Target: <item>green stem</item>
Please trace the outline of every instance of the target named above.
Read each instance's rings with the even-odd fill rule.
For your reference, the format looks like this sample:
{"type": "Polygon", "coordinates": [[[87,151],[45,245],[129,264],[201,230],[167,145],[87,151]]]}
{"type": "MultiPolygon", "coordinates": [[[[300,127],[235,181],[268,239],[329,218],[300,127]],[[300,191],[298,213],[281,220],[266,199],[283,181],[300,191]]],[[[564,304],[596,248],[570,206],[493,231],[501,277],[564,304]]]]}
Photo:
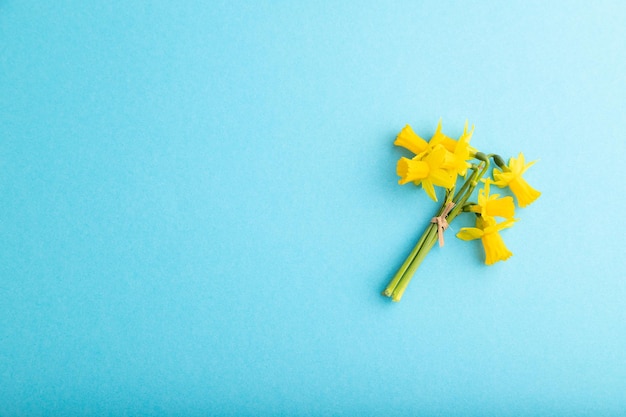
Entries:
{"type": "Polygon", "coordinates": [[[391,294],[392,301],[397,302],[401,299],[408,285],[417,269],[425,258],[434,245],[437,240],[437,226],[434,224],[427,228],[426,235],[423,245],[412,261],[402,278],[393,291],[392,296],[391,294]]]}
{"type": "MultiPolygon", "coordinates": [[[[430,250],[434,243],[433,236],[437,237],[437,225],[433,223],[426,228],[420,239],[420,240],[387,287],[383,292],[383,295],[390,297],[395,301],[399,301],[399,297],[401,297],[417,268],[425,256],[430,250]],[[420,259],[420,254],[424,254],[420,259]]],[[[445,200],[437,214],[438,217],[443,213],[447,205],[453,198],[455,186],[451,189],[446,191],[445,200]]]]}
{"type": "Polygon", "coordinates": [[[478,170],[478,166],[474,167],[470,168],[473,172],[458,191],[453,202],[454,200],[456,204],[456,201],[457,197],[462,194],[466,191],[471,181],[470,181],[474,175],[475,175],[478,170]]]}
{"type": "Polygon", "coordinates": [[[404,262],[383,292],[383,295],[390,297],[395,289],[399,282],[405,274],[406,271],[413,261],[416,255],[421,249],[423,244],[426,239],[429,232],[432,227],[430,225],[422,235],[418,242],[404,262]]]}
{"type": "MultiPolygon", "coordinates": [[[[423,245],[433,228],[437,228],[436,224],[430,224],[426,229],[411,252],[385,289],[382,293],[384,296],[391,297],[396,287],[403,279],[406,275],[407,270],[413,262],[416,256],[422,249],[423,245]]],[[[450,196],[454,194],[455,186],[451,189],[446,191],[445,200],[437,214],[438,217],[445,209],[448,202],[451,201],[450,196]]]]}
{"type": "MultiPolygon", "coordinates": [[[[431,224],[427,228],[416,245],[386,288],[383,292],[383,295],[390,297],[396,302],[400,301],[406,289],[414,274],[433,246],[438,239],[436,224],[431,224]]],[[[456,194],[454,194],[454,189],[450,190],[446,193],[446,199],[438,213],[438,216],[442,214],[448,202],[452,201],[456,204],[446,217],[448,224],[462,211],[463,207],[473,192],[478,183],[479,179],[484,176],[489,166],[488,158],[480,154],[476,157],[482,161],[476,168],[472,168],[473,172],[456,194]],[[449,196],[453,196],[452,200],[449,196]]]]}

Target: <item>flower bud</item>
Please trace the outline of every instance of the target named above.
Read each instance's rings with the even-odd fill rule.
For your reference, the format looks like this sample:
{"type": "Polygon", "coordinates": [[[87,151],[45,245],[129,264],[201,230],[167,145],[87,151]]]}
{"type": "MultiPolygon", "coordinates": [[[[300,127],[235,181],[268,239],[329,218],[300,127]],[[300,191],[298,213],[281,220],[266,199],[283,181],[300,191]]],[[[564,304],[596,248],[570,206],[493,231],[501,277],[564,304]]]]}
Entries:
{"type": "Polygon", "coordinates": [[[503,158],[499,155],[493,155],[492,158],[496,165],[501,168],[505,168],[506,166],[506,164],[503,158]]]}
{"type": "Polygon", "coordinates": [[[488,159],[486,155],[482,152],[476,152],[474,156],[477,159],[483,161],[487,161],[488,159]]]}

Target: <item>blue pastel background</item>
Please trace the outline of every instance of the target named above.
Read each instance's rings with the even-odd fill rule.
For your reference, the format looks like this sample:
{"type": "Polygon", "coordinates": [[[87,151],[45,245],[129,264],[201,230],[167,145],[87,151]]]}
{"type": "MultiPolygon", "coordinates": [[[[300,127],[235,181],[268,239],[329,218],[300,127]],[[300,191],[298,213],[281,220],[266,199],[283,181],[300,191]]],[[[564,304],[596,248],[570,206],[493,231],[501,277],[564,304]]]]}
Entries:
{"type": "Polygon", "coordinates": [[[626,3],[620,1],[578,2],[486,2],[92,1],[0,0],[0,416],[172,416],[177,415],[446,416],[624,415],[626,411],[626,224],[624,173],[626,114],[626,3]],[[391,144],[397,132],[408,122],[424,137],[432,134],[440,117],[447,134],[459,136],[466,120],[476,126],[472,144],[487,151],[539,160],[525,178],[544,194],[534,205],[518,211],[519,223],[502,234],[514,256],[505,263],[484,267],[479,242],[461,242],[450,233],[445,248],[432,250],[399,304],[379,295],[437,208],[417,187],[396,185],[395,162],[404,152],[391,144]]]}

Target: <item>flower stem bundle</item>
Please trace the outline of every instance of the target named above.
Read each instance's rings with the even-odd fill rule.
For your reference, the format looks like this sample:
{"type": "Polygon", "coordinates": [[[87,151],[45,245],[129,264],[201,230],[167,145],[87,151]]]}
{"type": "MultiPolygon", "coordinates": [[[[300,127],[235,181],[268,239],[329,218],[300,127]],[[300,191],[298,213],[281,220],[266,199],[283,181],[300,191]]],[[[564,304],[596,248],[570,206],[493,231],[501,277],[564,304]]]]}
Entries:
{"type": "Polygon", "coordinates": [[[417,135],[408,124],[397,136],[394,144],[403,147],[416,155],[411,159],[403,157],[397,163],[397,172],[400,177],[399,184],[411,182],[422,187],[430,198],[437,202],[436,187],[445,188],[445,198],[435,217],[431,221],[415,246],[382,293],[394,301],[400,301],[411,279],[428,253],[438,240],[440,246],[444,245],[444,232],[452,221],[462,212],[473,213],[476,217],[476,227],[462,228],[456,237],[465,240],[481,239],[485,253],[485,264],[490,265],[499,261],[508,259],[512,254],[506,247],[499,233],[502,229],[510,227],[516,221],[514,217],[515,205],[511,196],[501,197],[496,194],[490,196],[490,184],[500,187],[509,187],[521,208],[530,204],[540,196],[540,192],[533,189],[521,176],[534,162],[526,164],[523,154],[509,160],[507,165],[499,155],[480,152],[469,145],[474,129],[468,131],[467,122],[462,136],[455,140],[442,133],[440,120],[435,133],[428,142],[417,135]],[[478,201],[473,203],[469,200],[480,183],[485,185],[478,191],[478,201]],[[487,175],[491,166],[490,160],[498,167],[492,170],[493,179],[487,175]],[[462,178],[461,185],[457,190],[458,178],[462,178]],[[500,223],[497,222],[496,217],[506,219],[500,223]]]}

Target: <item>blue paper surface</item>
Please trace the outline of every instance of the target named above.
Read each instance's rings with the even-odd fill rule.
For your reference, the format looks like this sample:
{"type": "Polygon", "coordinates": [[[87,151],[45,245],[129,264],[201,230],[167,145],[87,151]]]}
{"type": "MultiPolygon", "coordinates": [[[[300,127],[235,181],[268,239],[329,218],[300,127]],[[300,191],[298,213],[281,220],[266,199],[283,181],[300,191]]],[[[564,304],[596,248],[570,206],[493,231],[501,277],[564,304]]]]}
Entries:
{"type": "Polygon", "coordinates": [[[439,2],[108,2],[4,0],[0,7],[0,416],[89,415],[463,415],[622,415],[626,410],[626,288],[624,182],[626,91],[626,5],[622,2],[439,2]],[[466,120],[477,126],[471,143],[482,150],[539,161],[525,176],[543,194],[536,203],[516,213],[520,221],[502,234],[514,257],[486,268],[479,241],[461,242],[452,235],[472,219],[454,221],[444,248],[433,248],[399,304],[379,295],[413,246],[438,207],[413,185],[398,186],[394,164],[405,153],[391,144],[406,122],[428,138],[441,117],[445,133],[458,137],[466,120]]]}

